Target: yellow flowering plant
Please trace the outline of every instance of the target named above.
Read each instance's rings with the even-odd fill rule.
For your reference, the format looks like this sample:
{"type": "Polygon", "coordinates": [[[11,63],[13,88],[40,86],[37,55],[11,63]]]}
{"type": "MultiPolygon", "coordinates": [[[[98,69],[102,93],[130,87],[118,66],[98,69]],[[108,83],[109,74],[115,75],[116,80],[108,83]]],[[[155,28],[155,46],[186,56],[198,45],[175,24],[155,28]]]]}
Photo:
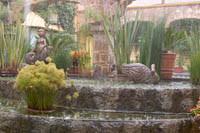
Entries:
{"type": "Polygon", "coordinates": [[[24,93],[24,98],[28,106],[28,108],[32,109],[43,110],[49,110],[53,109],[53,105],[55,100],[56,92],[57,92],[59,88],[64,87],[66,86],[66,82],[64,81],[65,75],[64,70],[60,69],[57,69],[55,64],[51,62],[51,58],[49,57],[45,60],[49,63],[47,64],[46,64],[42,61],[38,61],[33,65],[28,65],[26,66],[18,73],[14,87],[19,90],[22,90],[24,93]]]}

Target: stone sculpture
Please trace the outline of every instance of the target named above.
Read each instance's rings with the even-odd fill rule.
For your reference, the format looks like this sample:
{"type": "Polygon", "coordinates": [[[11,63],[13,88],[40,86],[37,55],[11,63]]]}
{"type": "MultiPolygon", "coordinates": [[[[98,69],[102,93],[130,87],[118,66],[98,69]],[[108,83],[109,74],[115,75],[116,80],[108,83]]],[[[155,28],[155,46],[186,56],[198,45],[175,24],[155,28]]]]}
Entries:
{"type": "Polygon", "coordinates": [[[27,53],[25,57],[25,60],[27,64],[34,64],[37,60],[41,61],[45,61],[45,60],[48,56],[50,52],[53,48],[51,46],[47,46],[45,36],[45,30],[43,29],[39,29],[38,31],[39,39],[37,41],[35,48],[32,49],[31,52],[27,53]]]}
{"type": "Polygon", "coordinates": [[[129,79],[130,80],[134,82],[135,83],[150,83],[155,84],[159,82],[160,80],[159,76],[158,75],[155,71],[155,65],[153,64],[152,63],[151,70],[146,66],[144,64],[138,63],[134,63],[132,64],[126,64],[122,65],[122,74],[126,75],[129,79]]]}

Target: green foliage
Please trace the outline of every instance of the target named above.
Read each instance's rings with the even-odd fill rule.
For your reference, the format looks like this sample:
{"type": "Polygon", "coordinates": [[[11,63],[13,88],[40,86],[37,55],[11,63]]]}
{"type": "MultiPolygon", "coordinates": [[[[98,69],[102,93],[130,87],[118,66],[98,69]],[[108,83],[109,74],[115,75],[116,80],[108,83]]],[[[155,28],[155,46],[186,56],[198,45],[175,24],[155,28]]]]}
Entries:
{"type": "Polygon", "coordinates": [[[173,50],[178,44],[182,44],[185,40],[185,32],[184,30],[177,32],[172,29],[172,27],[168,27],[170,28],[166,28],[165,31],[165,35],[163,45],[164,50],[168,50],[166,51],[173,50]]]}
{"type": "Polygon", "coordinates": [[[79,65],[78,63],[79,68],[83,69],[81,70],[84,71],[84,69],[90,69],[91,67],[91,60],[90,53],[86,52],[79,52],[78,55],[78,61],[79,65]]]}
{"type": "Polygon", "coordinates": [[[150,68],[152,64],[155,64],[156,68],[156,72],[160,75],[161,67],[161,61],[162,49],[163,45],[162,45],[165,38],[165,29],[166,19],[165,17],[163,18],[155,23],[156,24],[152,24],[150,23],[146,25],[145,30],[142,34],[140,44],[140,61],[143,65],[144,64],[150,68]]]}
{"type": "Polygon", "coordinates": [[[46,61],[50,63],[46,64],[42,61],[43,62],[38,61],[33,65],[28,65],[23,68],[19,73],[17,76],[16,82],[14,86],[15,88],[23,91],[25,96],[24,95],[25,100],[27,103],[29,108],[43,110],[53,109],[53,104],[55,100],[56,93],[60,87],[64,87],[66,86],[66,82],[64,81],[65,75],[63,70],[61,69],[57,69],[55,64],[51,63],[51,59],[47,57],[46,61]]]}
{"type": "Polygon", "coordinates": [[[198,54],[193,54],[190,58],[190,63],[189,67],[190,79],[192,84],[200,84],[200,53],[196,53],[198,54]]]}
{"type": "Polygon", "coordinates": [[[200,33],[199,31],[195,31],[190,34],[191,35],[186,34],[187,40],[189,44],[191,53],[190,62],[189,67],[190,79],[193,84],[200,84],[200,68],[199,70],[200,66],[200,40],[199,35],[200,37],[200,33]]]}
{"type": "Polygon", "coordinates": [[[182,19],[176,20],[170,23],[169,28],[170,26],[173,30],[174,28],[174,31],[181,31],[183,30],[187,32],[188,33],[192,32],[193,30],[197,28],[200,29],[200,19],[192,18],[185,18],[187,19],[182,19]]]}
{"type": "Polygon", "coordinates": [[[71,3],[61,2],[55,2],[55,4],[50,4],[49,6],[47,2],[40,2],[38,5],[33,8],[33,11],[38,13],[41,17],[45,19],[45,21],[49,24],[57,24],[61,25],[65,32],[72,34],[74,33],[74,25],[75,9],[75,5],[71,3]],[[52,16],[56,16],[58,17],[57,20],[51,20],[52,16]]]}
{"type": "Polygon", "coordinates": [[[122,23],[121,19],[122,13],[119,7],[115,6],[114,16],[112,12],[111,11],[108,17],[106,16],[102,13],[103,23],[103,27],[105,35],[113,53],[115,58],[116,65],[120,67],[121,69],[122,64],[129,64],[130,62],[130,58],[136,37],[138,30],[138,22],[139,12],[137,12],[136,17],[134,22],[129,22],[128,24],[128,19],[125,14],[124,18],[122,23]]]}
{"type": "Polygon", "coordinates": [[[0,20],[4,22],[8,21],[7,20],[8,15],[8,11],[7,7],[0,2],[0,20]]]}
{"type": "Polygon", "coordinates": [[[22,27],[20,22],[16,22],[18,23],[15,25],[11,25],[9,29],[6,29],[3,22],[1,22],[0,27],[0,64],[0,69],[5,68],[9,69],[16,70],[20,67],[23,62],[24,57],[27,52],[29,46],[26,41],[25,38],[24,28],[22,27]]]}
{"type": "Polygon", "coordinates": [[[70,51],[72,50],[76,50],[77,48],[77,46],[73,36],[68,34],[56,33],[50,33],[50,35],[46,36],[47,44],[53,47],[53,51],[51,55],[52,58],[54,63],[56,64],[57,68],[61,69],[61,68],[65,70],[63,71],[67,71],[67,70],[72,64],[72,59],[70,55],[70,51]]]}

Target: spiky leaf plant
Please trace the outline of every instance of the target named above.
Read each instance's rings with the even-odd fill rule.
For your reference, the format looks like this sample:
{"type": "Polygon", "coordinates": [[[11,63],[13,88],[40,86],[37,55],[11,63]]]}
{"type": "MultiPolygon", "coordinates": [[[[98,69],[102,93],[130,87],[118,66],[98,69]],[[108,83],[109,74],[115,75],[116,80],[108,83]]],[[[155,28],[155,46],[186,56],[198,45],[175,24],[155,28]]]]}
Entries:
{"type": "Polygon", "coordinates": [[[25,38],[24,28],[19,21],[18,21],[16,25],[12,25],[8,28],[10,29],[6,29],[3,22],[0,23],[0,61],[0,69],[18,70],[23,62],[25,54],[26,54],[29,46],[25,38]]]}
{"type": "Polygon", "coordinates": [[[138,22],[139,12],[137,12],[136,16],[134,21],[130,22],[129,22],[125,12],[125,16],[121,20],[122,14],[122,13],[119,7],[117,6],[115,6],[114,15],[113,12],[110,12],[109,16],[107,16],[102,13],[101,15],[103,19],[103,23],[102,23],[105,35],[112,51],[115,58],[115,62],[117,66],[119,66],[121,69],[122,64],[128,64],[130,63],[130,59],[134,44],[134,43],[136,40],[138,29],[138,22]]]}

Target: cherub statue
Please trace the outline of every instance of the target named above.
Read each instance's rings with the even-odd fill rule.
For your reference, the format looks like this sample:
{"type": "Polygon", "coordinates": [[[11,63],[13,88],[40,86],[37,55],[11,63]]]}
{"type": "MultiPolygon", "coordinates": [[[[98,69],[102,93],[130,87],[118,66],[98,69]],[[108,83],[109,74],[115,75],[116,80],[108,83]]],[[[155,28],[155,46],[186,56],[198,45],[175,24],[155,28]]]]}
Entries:
{"type": "Polygon", "coordinates": [[[37,41],[35,48],[32,49],[30,53],[29,51],[26,55],[25,60],[27,64],[34,64],[37,60],[41,61],[45,61],[45,60],[48,56],[50,52],[53,48],[52,47],[47,45],[46,43],[45,34],[45,30],[43,29],[39,29],[38,31],[39,39],[37,41]]]}

